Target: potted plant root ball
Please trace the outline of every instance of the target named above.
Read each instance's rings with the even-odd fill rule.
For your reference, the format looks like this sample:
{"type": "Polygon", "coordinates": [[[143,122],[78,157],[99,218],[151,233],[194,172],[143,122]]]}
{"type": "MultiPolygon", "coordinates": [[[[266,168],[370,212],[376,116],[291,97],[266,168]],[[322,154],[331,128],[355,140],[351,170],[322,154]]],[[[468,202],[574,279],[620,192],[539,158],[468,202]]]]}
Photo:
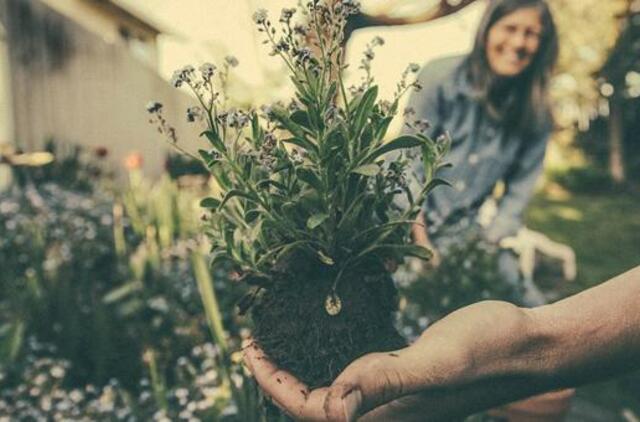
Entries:
{"type": "MultiPolygon", "coordinates": [[[[248,286],[248,292],[239,305],[242,312],[251,312],[254,339],[273,361],[313,387],[327,385],[353,360],[369,352],[394,350],[406,344],[394,327],[396,292],[389,269],[408,255],[428,260],[431,251],[410,243],[409,230],[428,192],[443,181],[432,179],[450,142],[444,137],[434,141],[419,132],[425,122],[416,122],[415,133],[385,140],[386,130],[397,111],[399,98],[408,90],[419,87],[408,79],[417,71],[417,65],[410,65],[402,76],[393,99],[381,102],[369,73],[373,47],[383,42],[378,36],[369,45],[360,66],[364,74],[361,86],[345,87],[341,78],[344,56],[342,36],[346,19],[357,10],[352,2],[344,0],[327,4],[312,0],[303,10],[283,9],[277,29],[264,11],[255,12],[254,19],[274,55],[285,62],[296,94],[290,103],[244,111],[226,107],[223,89],[230,68],[237,62],[230,57],[219,69],[208,63],[197,70],[190,66],[176,72],[173,84],[191,89],[201,103],[187,113],[189,118],[206,126],[203,135],[209,145],[199,152],[215,183],[214,193],[200,204],[208,210],[206,226],[212,245],[212,265],[231,267],[239,280],[248,286]],[[422,155],[427,180],[416,180],[408,166],[414,154],[422,155]],[[297,16],[305,23],[294,23],[297,16]]],[[[181,149],[157,102],[149,105],[152,118],[174,146],[181,149]]]]}

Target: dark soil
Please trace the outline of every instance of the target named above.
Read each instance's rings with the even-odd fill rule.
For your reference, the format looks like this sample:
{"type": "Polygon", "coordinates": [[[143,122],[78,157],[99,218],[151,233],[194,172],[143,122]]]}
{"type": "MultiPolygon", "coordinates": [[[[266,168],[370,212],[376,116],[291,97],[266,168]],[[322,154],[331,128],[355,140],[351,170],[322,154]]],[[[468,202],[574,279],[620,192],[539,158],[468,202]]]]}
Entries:
{"type": "Polygon", "coordinates": [[[329,385],[348,364],[366,353],[392,351],[406,346],[406,342],[394,327],[394,313],[397,309],[397,292],[390,275],[364,276],[360,273],[343,276],[337,288],[337,293],[343,303],[340,313],[334,316],[329,315],[325,309],[325,299],[330,291],[334,278],[328,273],[304,278],[281,280],[264,292],[252,309],[252,315],[254,323],[253,336],[267,355],[281,368],[291,372],[311,388],[329,385]]]}

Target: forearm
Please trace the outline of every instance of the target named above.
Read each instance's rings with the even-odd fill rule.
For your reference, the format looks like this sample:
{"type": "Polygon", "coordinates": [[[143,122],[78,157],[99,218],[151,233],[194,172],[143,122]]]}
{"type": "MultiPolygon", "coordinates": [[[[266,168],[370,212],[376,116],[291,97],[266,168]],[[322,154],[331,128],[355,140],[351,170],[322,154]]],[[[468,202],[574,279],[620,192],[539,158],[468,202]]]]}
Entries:
{"type": "Polygon", "coordinates": [[[577,385],[595,381],[631,370],[640,368],[640,265],[602,284],[559,302],[531,310],[532,315],[537,320],[541,335],[549,339],[545,360],[549,366],[544,368],[551,383],[558,387],[562,386],[577,385]]]}
{"type": "Polygon", "coordinates": [[[392,416],[398,420],[451,420],[546,391],[592,382],[640,367],[640,266],[601,285],[554,304],[532,309],[523,309],[501,302],[482,302],[453,313],[426,331],[418,341],[422,346],[413,349],[414,353],[423,352],[424,368],[417,367],[414,373],[425,373],[427,377],[410,380],[404,388],[415,393],[370,412],[364,420],[387,420],[392,416]]]}
{"type": "Polygon", "coordinates": [[[598,381],[634,369],[640,369],[640,266],[600,285],[556,303],[532,309],[518,309],[514,314],[512,322],[495,322],[498,330],[489,330],[490,334],[478,333],[479,339],[473,340],[471,362],[468,372],[470,381],[464,387],[472,397],[476,398],[480,409],[526,397],[536,393],[598,381]]]}

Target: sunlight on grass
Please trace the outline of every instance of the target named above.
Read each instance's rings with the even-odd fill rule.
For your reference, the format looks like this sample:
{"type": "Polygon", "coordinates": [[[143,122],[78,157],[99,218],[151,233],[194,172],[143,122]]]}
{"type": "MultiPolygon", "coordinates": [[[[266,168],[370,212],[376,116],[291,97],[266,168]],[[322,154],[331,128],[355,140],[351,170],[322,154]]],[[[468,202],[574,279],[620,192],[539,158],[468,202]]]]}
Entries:
{"type": "Polygon", "coordinates": [[[583,221],[583,213],[580,211],[578,209],[566,206],[559,206],[557,207],[553,207],[552,212],[559,217],[566,220],[577,221],[583,221]]]}
{"type": "Polygon", "coordinates": [[[634,199],[630,193],[619,192],[594,194],[576,193],[570,198],[562,201],[553,200],[543,193],[538,194],[532,202],[527,213],[526,223],[528,227],[544,233],[554,240],[567,244],[575,250],[578,262],[578,275],[576,288],[582,289],[600,282],[640,264],[640,218],[632,218],[640,215],[640,202],[634,199]]]}

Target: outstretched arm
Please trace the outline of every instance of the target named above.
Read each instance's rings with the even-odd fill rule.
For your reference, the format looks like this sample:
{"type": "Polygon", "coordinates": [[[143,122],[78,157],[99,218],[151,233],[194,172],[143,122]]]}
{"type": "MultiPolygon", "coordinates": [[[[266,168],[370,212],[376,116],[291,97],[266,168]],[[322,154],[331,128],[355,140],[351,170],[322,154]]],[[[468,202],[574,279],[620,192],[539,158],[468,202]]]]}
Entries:
{"type": "Polygon", "coordinates": [[[503,302],[488,301],[469,306],[453,313],[426,330],[413,345],[393,353],[376,353],[367,355],[353,362],[329,387],[310,391],[290,374],[278,370],[262,353],[256,345],[246,347],[246,359],[260,385],[280,406],[298,420],[329,421],[353,420],[363,414],[363,420],[449,420],[555,388],[574,386],[612,376],[640,367],[640,311],[640,266],[611,280],[554,304],[532,309],[522,309],[503,302]]]}

